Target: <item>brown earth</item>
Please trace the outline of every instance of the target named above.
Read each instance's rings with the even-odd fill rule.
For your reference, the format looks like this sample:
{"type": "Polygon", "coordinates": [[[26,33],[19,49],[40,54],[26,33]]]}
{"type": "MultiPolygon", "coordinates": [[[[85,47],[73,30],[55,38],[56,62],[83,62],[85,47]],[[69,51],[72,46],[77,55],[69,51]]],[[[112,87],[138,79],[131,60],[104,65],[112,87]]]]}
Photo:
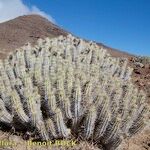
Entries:
{"type": "Polygon", "coordinates": [[[67,32],[55,25],[49,22],[48,20],[37,15],[33,15],[29,16],[23,16],[0,24],[0,58],[5,58],[8,53],[11,52],[17,48],[21,47],[22,46],[26,43],[29,42],[33,44],[37,41],[38,38],[51,37],[55,37],[59,35],[64,35],[64,36],[68,34],[67,32]]]}
{"type": "MultiPolygon", "coordinates": [[[[27,16],[22,16],[12,20],[0,24],[0,59],[4,59],[9,53],[22,46],[28,42],[35,44],[38,38],[51,37],[55,37],[61,35],[67,36],[66,35],[70,32],[68,32],[53,24],[46,19],[40,16],[36,15],[31,15],[27,16]]],[[[129,65],[134,68],[133,75],[133,81],[140,89],[144,89],[147,93],[149,102],[150,102],[150,63],[144,62],[145,63],[139,61],[138,57],[135,56],[115,49],[113,49],[102,44],[98,43],[99,45],[100,46],[105,47],[112,56],[117,57],[124,57],[128,58],[129,62],[129,65]]],[[[148,128],[145,132],[138,135],[127,141],[121,149],[124,150],[150,150],[150,129],[148,128]]],[[[79,145],[82,147],[77,149],[87,149],[87,144],[83,144],[83,146],[79,145]]],[[[1,132],[0,133],[0,140],[2,140],[5,133],[1,132]]],[[[92,149],[96,149],[91,146],[90,149],[88,144],[88,146],[89,150],[92,149]]],[[[12,138],[16,138],[16,136],[9,136],[12,138]]],[[[17,149],[15,148],[9,148],[12,149],[17,149]]],[[[21,138],[20,141],[22,141],[21,138]]]]}

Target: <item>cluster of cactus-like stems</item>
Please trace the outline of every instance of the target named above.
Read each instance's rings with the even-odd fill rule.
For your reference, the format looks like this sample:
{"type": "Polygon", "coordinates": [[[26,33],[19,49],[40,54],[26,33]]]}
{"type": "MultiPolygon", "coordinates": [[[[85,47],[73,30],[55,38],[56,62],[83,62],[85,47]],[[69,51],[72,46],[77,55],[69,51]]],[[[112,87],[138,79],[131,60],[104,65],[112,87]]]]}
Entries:
{"type": "Polygon", "coordinates": [[[69,35],[65,37],[62,36],[52,39],[47,38],[43,40],[39,38],[37,46],[32,46],[28,44],[9,55],[7,59],[0,61],[0,123],[17,128],[21,125],[22,129],[26,129],[32,132],[36,130],[36,136],[39,136],[43,140],[62,138],[69,138],[80,137],[84,140],[94,141],[104,146],[109,150],[114,149],[120,144],[123,139],[130,137],[144,128],[148,122],[148,118],[147,118],[149,111],[146,101],[146,96],[143,91],[139,91],[131,81],[132,68],[128,67],[128,61],[124,58],[114,58],[103,48],[92,42],[87,42],[69,35]]]}

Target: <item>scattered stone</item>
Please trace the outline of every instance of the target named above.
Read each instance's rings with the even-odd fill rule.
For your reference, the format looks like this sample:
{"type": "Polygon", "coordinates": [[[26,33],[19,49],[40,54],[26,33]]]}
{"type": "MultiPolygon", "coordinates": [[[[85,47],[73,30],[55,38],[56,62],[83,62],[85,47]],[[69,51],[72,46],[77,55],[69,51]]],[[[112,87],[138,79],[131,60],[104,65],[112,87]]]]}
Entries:
{"type": "Polygon", "coordinates": [[[135,67],[139,67],[143,68],[144,66],[145,65],[139,62],[138,62],[133,63],[137,66],[135,67]]]}

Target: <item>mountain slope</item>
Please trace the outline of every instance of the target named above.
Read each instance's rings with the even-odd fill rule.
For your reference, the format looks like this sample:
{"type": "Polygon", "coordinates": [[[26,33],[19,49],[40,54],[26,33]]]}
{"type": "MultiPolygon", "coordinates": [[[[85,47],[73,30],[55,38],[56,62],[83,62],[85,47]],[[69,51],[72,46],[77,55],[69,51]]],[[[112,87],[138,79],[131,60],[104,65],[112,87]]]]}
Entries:
{"type": "Polygon", "coordinates": [[[31,15],[29,16],[25,16],[19,17],[15,19],[0,24],[0,46],[1,50],[0,51],[0,58],[4,58],[6,55],[6,54],[15,49],[20,47],[25,44],[25,43],[30,42],[34,44],[38,38],[48,37],[54,37],[60,35],[64,35],[64,36],[68,34],[67,32],[61,29],[57,26],[53,24],[46,19],[37,15],[31,15]]]}
{"type": "MultiPolygon", "coordinates": [[[[69,32],[66,31],[57,26],[50,22],[46,19],[38,15],[29,15],[27,16],[22,16],[17,18],[0,24],[0,49],[1,47],[0,54],[0,58],[5,58],[6,55],[11,51],[22,46],[23,45],[28,42],[31,42],[33,45],[37,40],[38,38],[51,37],[62,35],[66,36],[69,32]]],[[[107,48],[110,53],[114,56],[124,56],[129,57],[130,55],[124,52],[119,51],[105,46],[106,45],[100,44],[99,45],[107,48]]]]}

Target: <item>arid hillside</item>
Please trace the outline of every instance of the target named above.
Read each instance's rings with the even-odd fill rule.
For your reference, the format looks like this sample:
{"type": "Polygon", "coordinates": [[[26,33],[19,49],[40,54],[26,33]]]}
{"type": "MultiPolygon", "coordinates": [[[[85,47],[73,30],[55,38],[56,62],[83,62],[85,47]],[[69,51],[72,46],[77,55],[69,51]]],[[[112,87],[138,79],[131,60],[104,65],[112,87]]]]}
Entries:
{"type": "Polygon", "coordinates": [[[50,37],[54,37],[60,35],[67,35],[68,33],[62,29],[48,21],[48,20],[37,15],[33,15],[29,16],[25,16],[19,17],[13,20],[3,23],[0,24],[0,49],[1,47],[0,54],[0,58],[5,58],[6,55],[11,51],[12,51],[17,48],[22,46],[26,43],[29,42],[33,44],[37,41],[38,38],[50,37]]]}
{"type": "MultiPolygon", "coordinates": [[[[0,48],[1,46],[0,54],[0,58],[5,58],[6,55],[11,51],[22,46],[26,43],[29,42],[33,44],[37,41],[38,38],[51,37],[55,37],[61,35],[62,35],[66,36],[69,32],[64,30],[50,22],[46,19],[40,16],[36,15],[31,15],[27,16],[22,16],[17,18],[0,24],[0,48]]],[[[111,54],[118,57],[120,56],[124,56],[129,57],[130,55],[124,52],[119,51],[108,47],[103,45],[104,44],[100,44],[98,45],[106,47],[111,54]]]]}
{"type": "MultiPolygon", "coordinates": [[[[0,59],[2,59],[6,58],[9,53],[29,42],[33,44],[35,44],[37,40],[37,39],[47,37],[55,37],[61,35],[67,36],[66,35],[70,33],[53,24],[46,19],[40,16],[36,15],[30,15],[28,16],[22,16],[17,18],[0,24],[0,59]]],[[[150,63],[146,61],[145,62],[143,57],[142,61],[139,57],[132,55],[131,55],[125,52],[122,52],[118,50],[108,47],[102,44],[99,44],[100,47],[105,47],[108,51],[113,57],[124,57],[128,58],[130,67],[133,67],[133,82],[140,88],[145,90],[147,94],[149,102],[150,102],[150,63]]],[[[145,132],[134,137],[125,144],[124,150],[150,150],[150,131],[148,128],[145,132]]],[[[0,131],[0,133],[1,139],[4,135],[0,131]]]]}

